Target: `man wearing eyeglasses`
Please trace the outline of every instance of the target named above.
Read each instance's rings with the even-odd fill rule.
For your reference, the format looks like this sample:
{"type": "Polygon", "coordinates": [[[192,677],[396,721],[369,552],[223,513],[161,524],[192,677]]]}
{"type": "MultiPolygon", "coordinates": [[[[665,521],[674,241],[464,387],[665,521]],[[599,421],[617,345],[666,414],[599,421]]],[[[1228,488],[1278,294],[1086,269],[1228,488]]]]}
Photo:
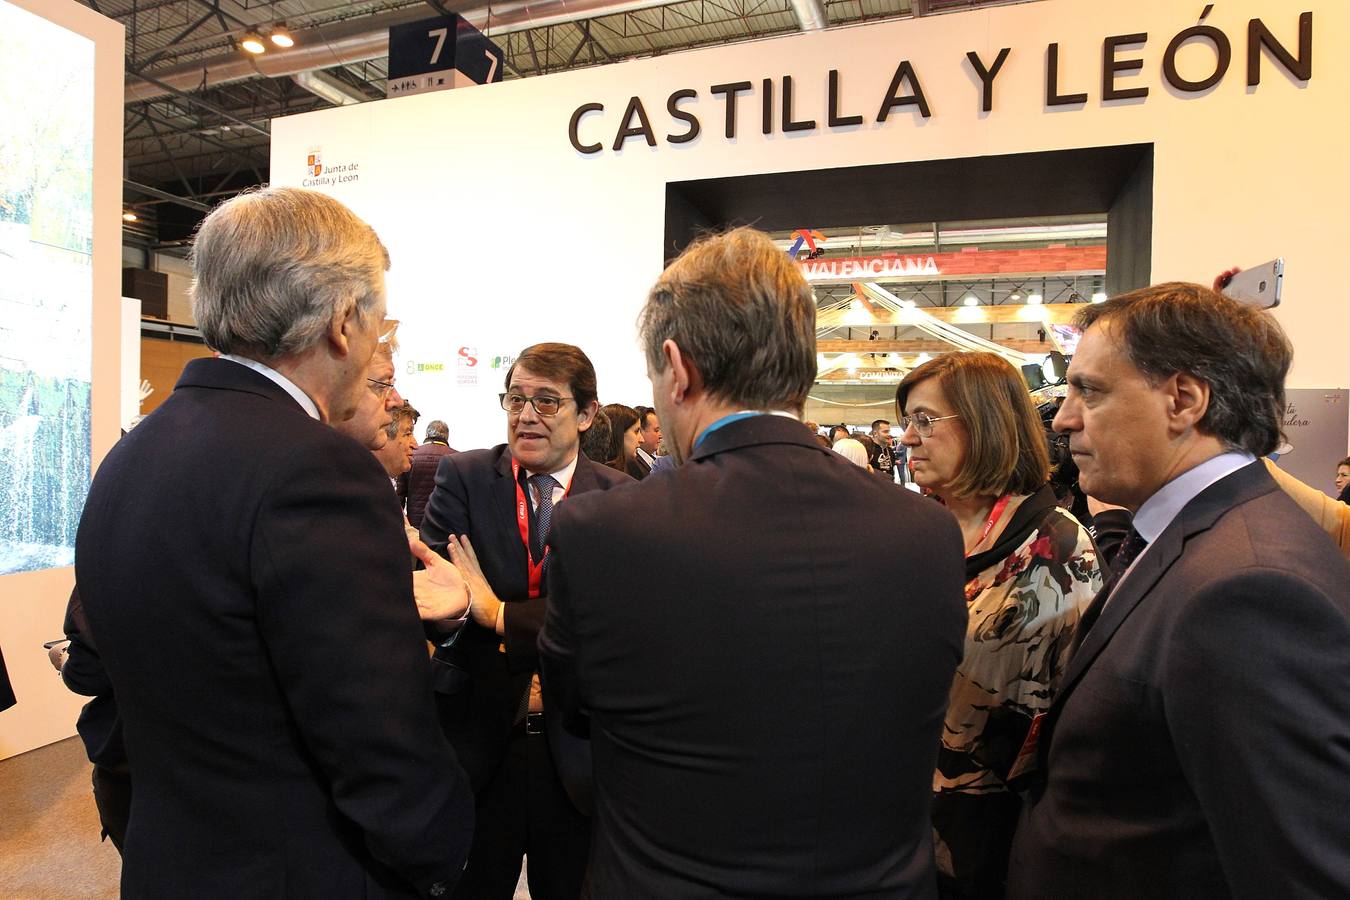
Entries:
{"type": "Polygon", "coordinates": [[[389,329],[383,336],[372,357],[365,378],[367,390],[361,393],[355,413],[345,421],[334,423],[334,428],[373,451],[379,451],[388,442],[387,429],[392,421],[392,411],[404,402],[394,385],[395,369],[392,355],[397,349],[397,343],[393,336],[393,329],[389,329]]]}
{"type": "MultiPolygon", "coordinates": [[[[455,896],[477,900],[513,897],[523,855],[527,855],[531,896],[539,900],[580,897],[589,847],[590,824],[564,793],[544,731],[546,713],[540,692],[536,640],[548,606],[543,587],[548,560],[548,535],[554,509],[571,496],[633,481],[627,475],[591,461],[580,453],[580,437],[599,411],[593,364],[577,346],[546,342],[525,348],[507,374],[501,404],[506,416],[507,442],[491,449],[454,453],[441,459],[422,523],[421,539],[460,568],[473,593],[468,621],[436,650],[433,668],[442,724],[470,778],[477,798],[478,824],[468,866],[455,896]]],[[[585,746],[574,741],[566,747],[580,756],[556,761],[570,771],[590,769],[585,746]]]]}

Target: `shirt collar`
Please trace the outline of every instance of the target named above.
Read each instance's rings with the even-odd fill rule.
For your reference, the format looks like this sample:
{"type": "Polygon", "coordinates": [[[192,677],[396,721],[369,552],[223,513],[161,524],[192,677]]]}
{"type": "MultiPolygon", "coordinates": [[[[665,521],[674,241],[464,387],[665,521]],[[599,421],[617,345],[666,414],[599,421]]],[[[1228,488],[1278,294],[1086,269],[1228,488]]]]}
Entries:
{"type": "MultiPolygon", "coordinates": [[[[580,453],[576,454],[569,463],[560,469],[549,473],[557,482],[559,487],[565,492],[569,489],[571,481],[574,475],[577,466],[580,453]]],[[[526,469],[527,478],[540,473],[526,469]]]]}
{"type": "Polygon", "coordinates": [[[249,358],[228,354],[220,354],[219,358],[242,365],[255,371],[277,384],[293,398],[312,419],[321,420],[319,410],[313,400],[288,378],[265,364],[249,358]]]}
{"type": "Polygon", "coordinates": [[[783,410],[743,410],[726,415],[713,422],[699,434],[694,443],[694,450],[713,432],[737,420],[754,416],[765,415],[771,415],[789,418],[800,421],[800,417],[794,413],[783,410]]]}
{"type": "Polygon", "coordinates": [[[655,457],[647,452],[640,445],[637,449],[637,453],[648,466],[654,465],[655,457]]]}
{"type": "Polygon", "coordinates": [[[1150,497],[1139,509],[1133,520],[1134,528],[1146,541],[1154,542],[1188,503],[1211,485],[1237,470],[1255,461],[1255,457],[1247,452],[1230,451],[1218,455],[1188,470],[1167,483],[1150,497]]]}

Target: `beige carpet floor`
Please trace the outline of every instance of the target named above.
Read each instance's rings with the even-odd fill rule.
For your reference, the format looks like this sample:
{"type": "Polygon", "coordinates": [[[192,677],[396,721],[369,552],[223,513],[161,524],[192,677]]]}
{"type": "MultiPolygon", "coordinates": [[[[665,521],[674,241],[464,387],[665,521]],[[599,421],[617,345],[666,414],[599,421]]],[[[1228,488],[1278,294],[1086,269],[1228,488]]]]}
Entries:
{"type": "MultiPolygon", "coordinates": [[[[79,738],[71,738],[0,762],[0,900],[101,900],[118,897],[120,857],[110,842],[99,842],[100,827],[90,784],[91,768],[79,738]]],[[[529,900],[524,871],[513,900],[529,900]]]]}
{"type": "Polygon", "coordinates": [[[88,900],[117,897],[121,858],[110,842],[99,842],[100,826],[90,784],[91,768],[79,738],[71,738],[0,762],[0,898],[7,900],[40,900],[62,898],[88,900]]]}

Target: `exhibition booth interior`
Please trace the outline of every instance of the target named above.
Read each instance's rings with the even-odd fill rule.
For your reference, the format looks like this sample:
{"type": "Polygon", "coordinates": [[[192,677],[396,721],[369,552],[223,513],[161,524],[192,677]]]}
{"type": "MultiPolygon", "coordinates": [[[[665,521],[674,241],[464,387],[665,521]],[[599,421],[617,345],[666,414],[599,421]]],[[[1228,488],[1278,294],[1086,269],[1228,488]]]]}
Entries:
{"type": "MultiPolygon", "coordinates": [[[[1231,0],[1204,11],[1159,0],[1107,5],[1090,0],[1045,0],[930,17],[848,27],[334,108],[272,121],[270,182],[328,192],[373,225],[390,251],[389,314],[401,320],[398,389],[428,419],[446,420],[458,449],[500,444],[505,424],[496,395],[515,355],[528,344],[551,339],[579,344],[596,363],[602,402],[651,402],[634,320],[660,269],[701,233],[747,224],[764,230],[797,259],[818,297],[818,380],[806,416],[823,424],[893,418],[894,386],[908,369],[943,351],[992,347],[1026,370],[1071,349],[1075,307],[1161,280],[1208,281],[1228,267],[1285,258],[1284,301],[1274,312],[1297,348],[1280,464],[1323,490],[1350,437],[1346,368],[1335,288],[1342,276],[1343,238],[1327,222],[1350,202],[1342,148],[1325,134],[1350,95],[1350,59],[1337,45],[1350,31],[1350,8],[1338,0],[1231,0]]],[[[32,154],[36,181],[18,185],[9,166],[0,175],[0,497],[0,637],[21,704],[0,717],[0,758],[71,735],[80,703],[54,679],[39,644],[57,637],[72,581],[73,534],[92,469],[118,435],[121,388],[118,291],[123,29],[77,3],[4,0],[0,4],[0,96],[6,145],[32,154]],[[53,146],[52,117],[60,119],[60,166],[33,151],[53,146]]],[[[163,319],[137,331],[155,393],[145,412],[170,392],[176,369],[205,352],[180,296],[163,319]]]]}

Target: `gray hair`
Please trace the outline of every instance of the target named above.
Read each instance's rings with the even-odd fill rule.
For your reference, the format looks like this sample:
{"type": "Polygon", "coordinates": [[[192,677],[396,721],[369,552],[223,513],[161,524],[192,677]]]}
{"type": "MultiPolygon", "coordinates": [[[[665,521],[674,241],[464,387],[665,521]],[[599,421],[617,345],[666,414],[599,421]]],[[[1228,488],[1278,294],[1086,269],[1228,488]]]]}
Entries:
{"type": "Polygon", "coordinates": [[[661,350],[664,340],[672,340],[699,372],[710,395],[748,409],[789,409],[800,413],[817,372],[815,344],[816,307],[813,293],[794,262],[763,233],[746,227],[698,240],[667,268],[651,290],[639,320],[640,337],[651,371],[662,372],[667,366],[661,350]]]}
{"type": "Polygon", "coordinates": [[[406,401],[404,403],[390,411],[391,421],[385,428],[386,436],[390,439],[396,438],[401,427],[405,421],[415,425],[421,414],[406,401]]]}
{"type": "Polygon", "coordinates": [[[1268,455],[1279,446],[1285,401],[1284,382],[1292,361],[1292,347],[1274,317],[1196,284],[1173,282],[1136,290],[1081,309],[1074,321],[1083,331],[1094,324],[1111,325],[1133,365],[1153,384],[1182,371],[1208,384],[1210,391],[1209,405],[1197,428],[1217,438],[1231,449],[1245,450],[1257,456],[1268,455]]]}
{"type": "Polygon", "coordinates": [[[449,434],[447,424],[441,420],[433,420],[427,425],[424,436],[425,440],[430,441],[434,440],[443,441],[448,441],[449,434]]]}
{"type": "Polygon", "coordinates": [[[198,227],[192,254],[195,276],[190,290],[194,316],[208,345],[218,351],[272,359],[302,352],[318,342],[334,317],[353,307],[361,319],[371,312],[382,296],[383,274],[389,267],[389,254],[373,229],[344,205],[322,193],[287,187],[276,187],[247,192],[217,206],[198,227]]]}

